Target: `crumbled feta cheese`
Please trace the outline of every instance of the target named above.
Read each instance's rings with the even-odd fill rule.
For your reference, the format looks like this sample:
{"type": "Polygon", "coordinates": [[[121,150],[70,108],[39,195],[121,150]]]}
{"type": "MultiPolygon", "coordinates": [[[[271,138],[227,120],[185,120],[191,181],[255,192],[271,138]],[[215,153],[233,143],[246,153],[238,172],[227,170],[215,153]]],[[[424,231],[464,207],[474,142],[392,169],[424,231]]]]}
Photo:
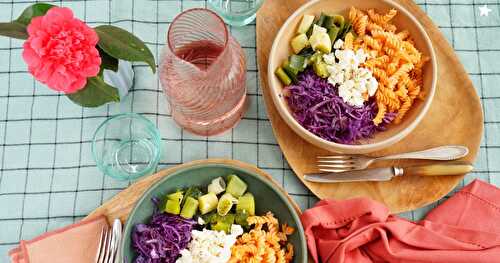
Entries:
{"type": "Polygon", "coordinates": [[[231,233],[229,235],[222,231],[216,231],[205,229],[201,231],[195,230],[191,231],[192,239],[187,249],[184,249],[180,252],[181,256],[175,263],[217,263],[230,261],[231,253],[231,248],[235,243],[239,235],[243,234],[243,230],[241,226],[232,224],[231,229],[231,233]]]}
{"type": "Polygon", "coordinates": [[[344,50],[340,49],[343,45],[342,40],[337,40],[334,45],[335,51],[332,53],[323,55],[323,59],[327,65],[327,69],[329,74],[328,82],[338,86],[339,96],[347,103],[352,106],[358,107],[362,107],[365,101],[375,94],[378,87],[378,83],[369,69],[361,67],[359,66],[365,62],[369,55],[361,49],[359,49],[355,52],[349,49],[344,50]]]}
{"type": "Polygon", "coordinates": [[[204,218],[198,217],[197,221],[199,225],[204,225],[207,223],[202,219],[204,218]]]}

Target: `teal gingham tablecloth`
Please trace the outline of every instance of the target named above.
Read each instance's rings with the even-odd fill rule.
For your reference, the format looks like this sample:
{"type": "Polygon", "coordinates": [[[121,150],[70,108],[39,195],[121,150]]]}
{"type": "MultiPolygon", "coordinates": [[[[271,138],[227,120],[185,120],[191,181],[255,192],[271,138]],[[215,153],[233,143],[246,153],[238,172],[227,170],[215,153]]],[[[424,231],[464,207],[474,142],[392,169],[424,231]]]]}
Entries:
{"type": "MultiPolygon", "coordinates": [[[[158,170],[193,160],[218,157],[236,159],[255,164],[273,176],[292,196],[303,210],[317,201],[294,175],[287,164],[273,135],[260,90],[256,61],[255,23],[241,28],[232,27],[231,32],[241,44],[247,56],[247,84],[251,105],[241,123],[234,129],[222,135],[210,138],[194,136],[178,128],[171,118],[165,98],[157,79],[147,66],[140,64],[134,65],[135,77],[134,86],[121,105],[111,105],[94,109],[85,109],[75,105],[64,96],[58,95],[34,80],[29,73],[21,57],[22,41],[0,37],[0,262],[8,262],[7,252],[22,239],[30,239],[49,230],[70,224],[80,219],[121,190],[128,186],[130,182],[120,182],[104,176],[97,169],[90,153],[91,138],[97,126],[109,116],[125,111],[140,113],[154,122],[161,131],[164,153],[158,170]]],[[[485,131],[474,172],[466,176],[457,189],[477,178],[500,186],[500,44],[500,1],[446,0],[419,0],[418,4],[424,9],[441,29],[460,57],[473,82],[482,101],[485,118],[485,131]],[[480,16],[479,7],[485,4],[493,11],[488,16],[480,16]]],[[[55,4],[70,7],[76,15],[92,26],[110,23],[133,32],[146,42],[157,58],[166,40],[166,33],[173,18],[182,11],[194,7],[206,7],[206,1],[170,0],[75,0],[71,1],[47,1],[55,4]]],[[[9,21],[18,16],[24,8],[36,1],[23,0],[13,1],[0,0],[0,21],[9,21]]],[[[438,204],[433,204],[427,207],[403,214],[406,218],[417,220],[438,204]]]]}

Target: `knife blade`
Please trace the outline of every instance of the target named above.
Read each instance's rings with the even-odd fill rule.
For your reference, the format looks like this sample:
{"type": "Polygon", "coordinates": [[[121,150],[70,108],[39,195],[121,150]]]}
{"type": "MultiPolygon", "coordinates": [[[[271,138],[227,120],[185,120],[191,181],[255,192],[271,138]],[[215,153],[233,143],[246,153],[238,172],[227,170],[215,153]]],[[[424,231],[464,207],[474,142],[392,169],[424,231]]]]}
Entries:
{"type": "Polygon", "coordinates": [[[473,166],[469,164],[437,164],[435,165],[428,165],[408,167],[404,168],[396,167],[374,168],[362,170],[331,173],[306,174],[304,177],[305,181],[320,183],[356,182],[363,181],[388,181],[397,176],[408,175],[433,176],[463,174],[470,172],[473,168],[473,166]]]}

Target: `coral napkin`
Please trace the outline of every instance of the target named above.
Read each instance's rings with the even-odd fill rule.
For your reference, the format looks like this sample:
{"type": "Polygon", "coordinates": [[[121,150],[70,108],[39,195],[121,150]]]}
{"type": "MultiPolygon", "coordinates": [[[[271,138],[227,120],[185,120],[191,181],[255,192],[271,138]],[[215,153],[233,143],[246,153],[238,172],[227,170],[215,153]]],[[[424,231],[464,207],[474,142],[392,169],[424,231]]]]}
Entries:
{"type": "Polygon", "coordinates": [[[475,180],[435,209],[428,213],[425,219],[416,223],[391,215],[386,207],[380,203],[366,198],[359,198],[342,201],[324,200],[317,203],[315,207],[304,212],[301,217],[307,239],[309,250],[315,262],[334,263],[404,262],[463,263],[489,263],[500,262],[500,189],[490,184],[475,180]]]}
{"type": "Polygon", "coordinates": [[[18,247],[12,249],[9,253],[12,262],[17,263],[73,263],[89,263],[94,262],[101,232],[104,227],[109,227],[105,217],[98,217],[93,219],[79,222],[75,224],[56,230],[44,234],[32,240],[26,241],[21,241],[18,247]]]}

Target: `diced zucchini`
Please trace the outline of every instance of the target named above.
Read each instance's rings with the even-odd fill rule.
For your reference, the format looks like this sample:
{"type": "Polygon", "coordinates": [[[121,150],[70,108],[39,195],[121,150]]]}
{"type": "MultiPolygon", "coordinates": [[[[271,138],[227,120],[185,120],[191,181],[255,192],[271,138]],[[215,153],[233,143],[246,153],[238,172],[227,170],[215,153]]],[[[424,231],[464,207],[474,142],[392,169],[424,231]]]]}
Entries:
{"type": "Polygon", "coordinates": [[[311,36],[319,33],[327,33],[327,29],[323,27],[317,25],[313,25],[313,29],[312,34],[311,36]]]}
{"type": "Polygon", "coordinates": [[[324,53],[329,53],[331,52],[332,44],[329,36],[328,33],[324,32],[318,32],[318,33],[311,35],[309,41],[314,51],[320,51],[324,53]]]}
{"type": "Polygon", "coordinates": [[[299,25],[297,32],[299,34],[303,34],[307,33],[307,32],[313,23],[315,18],[313,15],[304,15],[302,18],[301,22],[299,25]]]}
{"type": "Polygon", "coordinates": [[[275,72],[275,74],[282,83],[283,85],[287,86],[291,84],[292,82],[292,80],[290,78],[281,67],[278,67],[275,72]]]}
{"type": "Polygon", "coordinates": [[[332,44],[335,43],[336,40],[339,32],[340,30],[341,29],[335,26],[333,27],[328,30],[328,34],[330,38],[332,44]]]}
{"type": "Polygon", "coordinates": [[[164,211],[168,213],[177,215],[179,214],[181,209],[180,202],[179,200],[168,199],[165,206],[164,211]]]}
{"type": "Polygon", "coordinates": [[[187,197],[185,202],[181,210],[180,215],[181,216],[184,218],[185,218],[189,219],[193,217],[197,211],[199,205],[199,201],[196,199],[190,196],[188,197],[187,197]]]}
{"type": "Polygon", "coordinates": [[[309,57],[308,62],[307,60],[308,65],[311,65],[315,63],[315,62],[322,61],[322,59],[323,53],[318,51],[313,54],[313,55],[309,57]]]}
{"type": "Polygon", "coordinates": [[[300,34],[298,35],[292,39],[291,44],[293,50],[295,54],[297,54],[303,49],[309,46],[310,44],[308,39],[306,35],[304,34],[300,34]]]}
{"type": "Polygon", "coordinates": [[[293,83],[297,83],[298,79],[298,76],[299,70],[295,68],[291,67],[290,62],[287,58],[283,63],[282,66],[283,70],[286,72],[287,76],[291,79],[293,83]]]}
{"type": "Polygon", "coordinates": [[[298,70],[300,72],[301,72],[305,69],[307,65],[305,62],[305,60],[306,60],[304,56],[296,55],[292,55],[289,57],[290,67],[291,67],[298,70]]]}
{"type": "Polygon", "coordinates": [[[327,68],[327,64],[325,62],[321,61],[318,61],[313,64],[313,70],[315,71],[316,75],[322,78],[327,78],[329,75],[327,68]]]}
{"type": "Polygon", "coordinates": [[[252,216],[255,215],[255,202],[254,197],[250,192],[246,193],[238,199],[238,201],[236,209],[237,213],[247,213],[252,216]]]}
{"type": "Polygon", "coordinates": [[[198,198],[199,206],[200,213],[203,215],[215,209],[216,209],[218,203],[218,199],[216,195],[213,193],[208,193],[198,198]]]}
{"type": "Polygon", "coordinates": [[[247,188],[248,187],[246,183],[237,176],[235,175],[230,175],[228,178],[228,183],[226,189],[226,193],[230,193],[234,197],[238,198],[244,194],[247,188]]]}

